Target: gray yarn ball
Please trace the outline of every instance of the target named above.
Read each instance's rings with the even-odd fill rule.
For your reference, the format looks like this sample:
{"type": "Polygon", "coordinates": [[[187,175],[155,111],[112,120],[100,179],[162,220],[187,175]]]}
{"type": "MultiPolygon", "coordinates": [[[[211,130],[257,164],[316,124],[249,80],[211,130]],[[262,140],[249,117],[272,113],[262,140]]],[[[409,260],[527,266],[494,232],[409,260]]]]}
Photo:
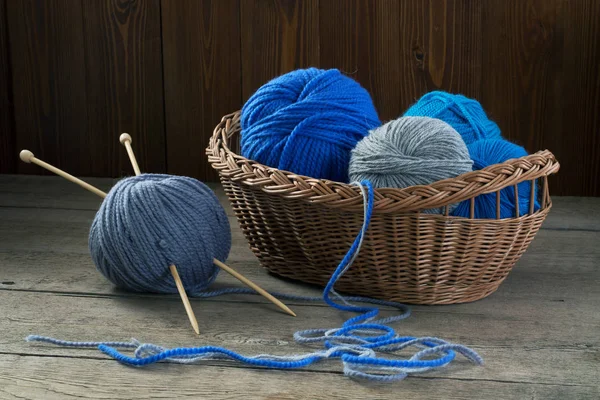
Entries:
{"type": "MultiPolygon", "coordinates": [[[[426,117],[401,117],[373,130],[359,142],[352,152],[349,168],[349,176],[352,181],[370,180],[375,188],[402,188],[418,185],[427,185],[443,179],[452,178],[472,170],[472,161],[465,143],[458,132],[443,120],[426,117]]],[[[422,211],[430,213],[441,213],[440,208],[422,211]]]]}

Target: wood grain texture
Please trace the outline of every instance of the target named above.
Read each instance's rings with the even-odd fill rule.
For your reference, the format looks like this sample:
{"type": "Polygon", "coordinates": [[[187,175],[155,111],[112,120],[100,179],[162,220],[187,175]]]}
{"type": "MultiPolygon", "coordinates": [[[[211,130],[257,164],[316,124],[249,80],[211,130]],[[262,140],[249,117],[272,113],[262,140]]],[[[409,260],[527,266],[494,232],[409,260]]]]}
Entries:
{"type": "Polygon", "coordinates": [[[126,157],[115,138],[124,130],[134,136],[134,147],[144,171],[176,173],[213,181],[218,177],[205,160],[204,149],[214,127],[223,115],[235,110],[261,85],[280,74],[302,67],[338,68],[361,83],[372,94],[382,121],[398,117],[425,92],[440,89],[476,97],[509,138],[532,152],[547,148],[555,153],[563,168],[550,180],[553,195],[600,196],[600,68],[600,2],[593,0],[303,0],[97,0],[0,0],[0,107],[0,173],[47,173],[37,167],[19,162],[15,154],[26,146],[42,159],[80,176],[114,176],[132,173],[126,157]]]}
{"type": "MultiPolygon", "coordinates": [[[[306,352],[307,348],[294,342],[291,333],[308,327],[321,328],[332,328],[344,322],[343,314],[326,307],[296,307],[302,314],[295,318],[289,318],[262,304],[222,299],[209,301],[193,301],[202,329],[200,338],[192,332],[185,332],[185,314],[176,298],[147,297],[113,298],[93,295],[0,291],[0,296],[10,330],[3,338],[3,351],[10,354],[28,353],[50,357],[104,357],[95,349],[81,350],[44,345],[24,343],[23,338],[32,332],[68,340],[127,340],[133,336],[141,341],[170,346],[188,346],[209,344],[226,347],[244,354],[269,353],[273,354],[300,353],[306,352]],[[39,304],[45,304],[49,309],[63,311],[40,314],[39,304]],[[94,310],[113,310],[114,314],[103,312],[88,312],[94,310]]],[[[486,367],[476,367],[459,360],[447,368],[426,374],[430,378],[484,381],[492,376],[500,380],[561,385],[591,385],[600,373],[593,368],[598,344],[591,335],[595,320],[586,324],[571,320],[578,332],[571,342],[555,340],[561,335],[570,335],[567,325],[548,321],[537,325],[526,321],[523,315],[494,315],[495,321],[477,314],[424,313],[416,311],[412,321],[395,325],[413,335],[422,336],[437,330],[449,340],[467,342],[487,358],[486,367]],[[542,365],[552,358],[561,359],[563,368],[542,365]],[[486,328],[475,330],[467,324],[478,324],[486,328]],[[530,355],[519,360],[519,352],[530,355]],[[524,332],[525,329],[531,330],[530,340],[524,332]],[[509,339],[520,341],[518,345],[512,344],[509,339]],[[486,339],[495,328],[491,341],[486,339]],[[438,328],[443,322],[445,334],[438,328]],[[514,364],[515,368],[506,368],[506,364],[514,364]]],[[[304,371],[335,373],[340,381],[335,386],[343,386],[339,359],[307,366],[304,371]]],[[[202,365],[222,365],[236,368],[237,364],[212,361],[202,365]]]]}
{"type": "MultiPolygon", "coordinates": [[[[60,0],[38,1],[6,1],[12,67],[14,108],[15,115],[16,149],[28,148],[39,158],[62,169],[80,174],[94,170],[87,150],[91,145],[90,139],[86,134],[88,96],[85,89],[84,33],[81,16],[81,1],[60,0]]],[[[18,162],[18,171],[22,173],[47,173],[35,165],[18,162]]]]}
{"type": "Polygon", "coordinates": [[[295,69],[319,65],[319,13],[318,0],[295,1],[283,0],[242,0],[241,5],[241,43],[242,65],[242,95],[245,102],[253,92],[269,80],[277,76],[295,69]]]}
{"type": "Polygon", "coordinates": [[[397,399],[399,391],[413,399],[449,400],[462,399],[500,398],[508,400],[521,400],[525,398],[562,399],[570,398],[585,400],[598,398],[597,387],[575,385],[567,386],[517,382],[456,380],[447,380],[435,382],[427,378],[418,378],[390,385],[362,384],[350,381],[341,386],[338,381],[343,380],[339,375],[308,372],[288,372],[230,368],[223,366],[191,367],[162,365],[144,370],[123,367],[109,360],[88,357],[76,358],[49,358],[28,354],[4,356],[0,362],[0,395],[7,399],[23,399],[108,398],[118,400],[142,397],[165,399],[250,399],[283,400],[326,399],[338,400],[355,399],[397,399]]]}
{"type": "Polygon", "coordinates": [[[389,1],[375,2],[364,0],[355,0],[344,2],[324,0],[320,2],[319,16],[320,20],[319,25],[321,37],[320,46],[320,56],[321,66],[325,68],[336,68],[360,82],[374,97],[375,104],[381,118],[389,119],[399,115],[402,91],[389,92],[386,87],[399,87],[403,79],[400,73],[403,59],[399,40],[403,28],[398,22],[401,4],[389,1]]]}
{"type": "MultiPolygon", "coordinates": [[[[85,191],[57,177],[0,176],[0,294],[0,313],[4,329],[0,341],[0,398],[118,398],[182,397],[294,399],[314,398],[351,399],[374,398],[397,399],[399,391],[416,399],[542,398],[553,399],[596,399],[600,393],[598,364],[600,343],[597,333],[600,317],[595,308],[600,297],[599,248],[600,199],[558,198],[545,226],[498,291],[488,298],[473,303],[448,306],[414,306],[412,317],[397,324],[398,331],[413,335],[434,335],[472,346],[485,357],[486,365],[478,368],[459,360],[447,368],[393,384],[362,384],[342,377],[338,361],[324,362],[295,372],[243,368],[229,362],[212,361],[193,366],[159,365],[141,369],[123,367],[94,349],[71,349],[24,342],[23,338],[30,334],[44,334],[69,339],[94,340],[100,339],[125,340],[132,336],[144,341],[170,346],[211,345],[224,346],[244,354],[304,352],[308,349],[293,342],[292,333],[298,329],[333,327],[343,322],[348,316],[320,303],[290,302],[298,313],[297,319],[286,316],[257,296],[232,295],[209,299],[192,299],[203,333],[198,337],[190,331],[178,297],[116,291],[94,268],[87,249],[87,234],[97,206],[95,196],[77,196],[85,191]]],[[[233,246],[230,258],[234,267],[267,289],[310,296],[318,295],[319,288],[274,278],[261,269],[232,219],[233,246]]],[[[214,288],[239,284],[226,274],[220,274],[214,288]]],[[[111,179],[92,179],[95,186],[110,187],[111,179]]],[[[225,202],[222,190],[218,197],[225,202]]]]}
{"type": "Polygon", "coordinates": [[[241,104],[240,17],[240,7],[239,0],[216,0],[199,2],[195,0],[175,1],[162,0],[163,57],[165,80],[165,101],[168,171],[173,174],[191,175],[202,180],[216,180],[216,173],[208,165],[204,151],[214,128],[222,116],[240,108],[241,104]]]}
{"type": "Polygon", "coordinates": [[[481,75],[481,1],[424,1],[420,0],[400,1],[382,1],[354,0],[350,2],[340,2],[329,0],[322,0],[320,5],[321,63],[324,67],[341,69],[359,81],[373,96],[382,120],[396,118],[424,93],[433,90],[461,91],[470,96],[479,96],[481,75]]]}
{"type": "Polygon", "coordinates": [[[14,113],[12,103],[12,79],[10,70],[9,49],[7,22],[6,4],[6,0],[0,0],[0,173],[15,173],[17,168],[16,161],[17,157],[15,145],[14,119],[14,113]]]}
{"type": "Polygon", "coordinates": [[[161,41],[161,25],[159,0],[139,0],[135,1],[107,0],[103,1],[82,1],[84,36],[87,107],[87,122],[85,131],[77,134],[88,136],[90,148],[86,150],[92,169],[78,173],[87,176],[118,176],[134,174],[125,150],[118,140],[120,133],[129,132],[133,138],[132,145],[142,172],[165,173],[166,166],[161,41]]]}
{"type": "Polygon", "coordinates": [[[549,148],[557,148],[557,155],[565,160],[560,164],[565,166],[555,180],[556,194],[579,196],[600,196],[600,111],[600,2],[594,0],[565,2],[561,12],[562,22],[558,28],[564,35],[560,56],[560,61],[564,67],[554,78],[553,86],[560,84],[562,90],[559,96],[553,96],[554,108],[549,112],[559,114],[563,124],[553,126],[551,131],[543,136],[545,146],[549,148]],[[568,75],[568,79],[561,78],[568,75]]]}
{"type": "Polygon", "coordinates": [[[482,82],[483,100],[489,112],[497,121],[506,137],[522,145],[529,151],[545,148],[552,149],[563,167],[558,175],[551,178],[551,189],[554,194],[598,195],[600,163],[600,141],[596,133],[600,127],[597,116],[590,115],[589,110],[600,108],[600,51],[597,46],[600,35],[600,4],[594,0],[571,1],[545,1],[541,0],[513,1],[489,1],[484,8],[483,24],[484,28],[483,41],[486,45],[483,52],[484,78],[482,82]]]}

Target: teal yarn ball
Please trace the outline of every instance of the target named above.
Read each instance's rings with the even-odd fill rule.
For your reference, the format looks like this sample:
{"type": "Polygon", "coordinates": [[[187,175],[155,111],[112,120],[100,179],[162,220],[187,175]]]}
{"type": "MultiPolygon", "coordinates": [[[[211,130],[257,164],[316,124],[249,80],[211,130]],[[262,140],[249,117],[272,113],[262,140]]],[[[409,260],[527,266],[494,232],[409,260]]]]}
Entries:
{"type": "MultiPolygon", "coordinates": [[[[506,140],[479,140],[467,146],[471,159],[474,161],[473,170],[479,170],[491,165],[502,163],[510,159],[519,158],[528,155],[527,151],[522,147],[510,142],[506,140]]],[[[496,193],[490,193],[477,196],[475,199],[474,218],[495,219],[497,214],[496,207],[496,193]]],[[[514,186],[510,186],[500,190],[500,218],[511,218],[516,217],[515,197],[514,186]]],[[[531,182],[527,181],[518,184],[519,217],[529,213],[530,205],[531,182]]],[[[470,217],[470,200],[465,200],[458,205],[452,213],[453,216],[470,217]]],[[[534,212],[540,208],[537,198],[537,192],[534,195],[534,212]]]]}
{"type": "Polygon", "coordinates": [[[424,95],[413,105],[405,112],[404,116],[423,116],[440,119],[448,123],[461,135],[466,144],[470,144],[478,140],[485,139],[501,139],[501,131],[497,124],[488,118],[482,106],[477,100],[471,99],[459,94],[453,94],[441,91],[434,91],[424,95]]]}
{"type": "Polygon", "coordinates": [[[231,246],[231,235],[229,221],[215,194],[204,184],[194,178],[155,174],[143,174],[119,181],[108,193],[94,219],[89,234],[89,250],[97,269],[110,281],[120,288],[136,292],[177,293],[177,288],[169,269],[170,264],[175,265],[187,292],[191,294],[200,292],[213,282],[219,270],[213,263],[213,258],[226,262],[231,246]]]}
{"type": "Polygon", "coordinates": [[[348,182],[348,166],[351,151],[359,140],[368,134],[369,130],[381,124],[369,93],[356,82],[335,69],[325,70],[310,68],[293,71],[272,80],[257,90],[243,106],[241,116],[241,154],[247,158],[268,166],[315,178],[320,178],[343,182],[348,182]]]}
{"type": "MultiPolygon", "coordinates": [[[[465,144],[460,135],[447,122],[427,117],[401,117],[371,131],[371,133],[360,141],[352,152],[349,170],[350,180],[355,181],[369,180],[376,188],[402,188],[418,185],[427,185],[443,179],[452,178],[472,170],[472,162],[465,144]]],[[[440,213],[440,209],[423,210],[424,213],[440,213]]]]}

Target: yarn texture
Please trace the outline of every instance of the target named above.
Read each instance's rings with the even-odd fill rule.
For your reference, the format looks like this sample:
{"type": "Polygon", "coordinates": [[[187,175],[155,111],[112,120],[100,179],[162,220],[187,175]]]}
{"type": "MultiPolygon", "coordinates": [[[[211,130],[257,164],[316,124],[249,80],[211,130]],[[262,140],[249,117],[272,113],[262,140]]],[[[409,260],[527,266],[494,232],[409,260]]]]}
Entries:
{"type": "Polygon", "coordinates": [[[416,185],[425,185],[471,171],[473,163],[470,158],[467,148],[460,136],[450,125],[438,119],[423,117],[401,117],[373,130],[369,135],[360,141],[352,152],[349,170],[349,177],[353,181],[369,180],[376,188],[403,188],[416,185]]]}
{"type": "Polygon", "coordinates": [[[348,165],[351,151],[359,140],[368,134],[368,130],[380,125],[378,116],[369,94],[360,84],[335,69],[327,70],[310,68],[293,71],[272,80],[257,90],[243,106],[241,116],[241,152],[243,156],[268,166],[315,178],[320,178],[343,182],[348,182],[348,165]]]}
{"type": "MultiPolygon", "coordinates": [[[[401,336],[388,324],[408,318],[410,311],[406,306],[398,303],[359,297],[342,297],[335,292],[334,287],[339,278],[349,269],[358,255],[372,215],[374,202],[374,190],[369,181],[359,183],[364,200],[364,219],[363,224],[349,250],[335,270],[324,290],[322,298],[305,298],[300,296],[276,295],[281,298],[309,300],[321,300],[333,308],[359,314],[346,320],[341,327],[309,329],[296,332],[293,337],[297,343],[312,345],[321,344],[323,348],[302,354],[280,355],[263,354],[248,356],[218,346],[189,347],[168,349],[152,344],[143,344],[134,339],[129,342],[96,342],[66,341],[38,335],[29,335],[26,340],[32,342],[42,342],[67,347],[97,347],[101,352],[126,365],[142,367],[162,361],[174,363],[190,364],[208,360],[233,360],[247,365],[283,369],[297,369],[325,360],[341,360],[344,376],[381,382],[401,381],[410,374],[416,374],[444,367],[454,360],[457,352],[473,363],[481,365],[484,360],[475,351],[463,345],[451,343],[435,337],[421,337],[401,336]],[[351,304],[350,300],[397,308],[400,314],[382,317],[378,308],[351,304]],[[400,352],[413,348],[417,350],[410,358],[403,358],[400,352]],[[133,356],[125,354],[118,350],[134,350],[133,356]]],[[[248,293],[248,289],[226,289],[202,294],[206,297],[227,293],[248,293]]]]}
{"type": "MultiPolygon", "coordinates": [[[[403,188],[416,185],[426,185],[441,180],[454,177],[472,170],[472,162],[465,144],[460,135],[448,124],[441,120],[425,117],[401,117],[373,130],[369,135],[360,141],[352,152],[348,175],[352,181],[369,180],[376,188],[403,188]]],[[[423,210],[427,213],[442,213],[439,209],[423,210]]]]}
{"type": "Polygon", "coordinates": [[[118,287],[133,291],[164,293],[177,293],[177,288],[169,270],[170,264],[175,264],[188,293],[192,294],[200,292],[213,282],[219,270],[213,263],[213,257],[223,262],[227,259],[231,245],[231,236],[229,222],[226,214],[213,191],[196,179],[185,177],[155,174],[143,174],[121,180],[111,189],[96,215],[91,227],[89,237],[89,247],[92,258],[98,269],[106,278],[118,287]]]}
{"type": "Polygon", "coordinates": [[[441,119],[449,124],[460,134],[467,145],[481,139],[501,139],[501,131],[497,124],[489,119],[480,103],[476,99],[471,99],[459,94],[453,94],[441,91],[434,91],[424,95],[413,105],[405,112],[404,116],[423,116],[441,119]]]}
{"type": "MultiPolygon", "coordinates": [[[[527,151],[522,147],[505,140],[481,140],[473,143],[467,146],[471,159],[474,161],[473,170],[479,170],[491,165],[501,163],[510,159],[519,158],[528,155],[527,151]]],[[[496,193],[479,195],[475,198],[474,217],[481,218],[496,219],[496,193]]],[[[500,218],[512,218],[516,217],[515,197],[514,186],[510,186],[500,190],[500,218]]],[[[531,188],[531,183],[527,181],[518,184],[519,217],[529,213],[531,188]]],[[[466,200],[462,202],[453,210],[452,215],[468,218],[470,215],[470,201],[466,200]]],[[[534,196],[534,211],[536,211],[541,207],[537,201],[537,192],[534,196]]]]}

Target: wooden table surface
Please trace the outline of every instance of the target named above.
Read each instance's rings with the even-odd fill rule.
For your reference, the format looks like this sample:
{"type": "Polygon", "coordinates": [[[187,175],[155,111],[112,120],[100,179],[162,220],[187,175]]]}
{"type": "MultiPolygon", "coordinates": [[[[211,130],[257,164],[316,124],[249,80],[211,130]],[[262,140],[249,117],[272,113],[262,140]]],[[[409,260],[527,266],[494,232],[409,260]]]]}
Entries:
{"type": "MultiPolygon", "coordinates": [[[[395,325],[399,333],[416,336],[430,335],[471,346],[485,358],[486,366],[477,367],[460,358],[445,369],[386,385],[354,381],[342,376],[339,361],[329,361],[294,372],[243,367],[231,362],[207,362],[197,365],[160,364],[141,369],[123,366],[94,349],[67,349],[23,341],[28,334],[40,334],[70,340],[126,340],[132,338],[169,347],[211,345],[227,347],[246,354],[303,352],[307,350],[293,342],[292,334],[299,329],[339,326],[348,316],[319,303],[287,302],[298,314],[297,319],[287,316],[257,296],[227,296],[209,299],[191,299],[201,328],[201,336],[194,335],[178,297],[119,292],[97,272],[89,256],[87,244],[88,231],[101,199],[57,177],[0,176],[0,399],[52,399],[81,398],[107,399],[220,398],[313,399],[483,399],[599,399],[600,391],[600,198],[554,198],[554,207],[534,242],[496,293],[483,300],[469,304],[445,306],[414,306],[411,318],[395,325]]],[[[268,290],[318,296],[318,288],[278,279],[264,272],[250,251],[228,207],[233,233],[233,246],[228,263],[268,290]]],[[[221,272],[214,287],[240,284],[221,272]]],[[[111,187],[111,179],[91,179],[87,180],[105,191],[111,187]]],[[[226,205],[221,189],[215,188],[226,205]]]]}

